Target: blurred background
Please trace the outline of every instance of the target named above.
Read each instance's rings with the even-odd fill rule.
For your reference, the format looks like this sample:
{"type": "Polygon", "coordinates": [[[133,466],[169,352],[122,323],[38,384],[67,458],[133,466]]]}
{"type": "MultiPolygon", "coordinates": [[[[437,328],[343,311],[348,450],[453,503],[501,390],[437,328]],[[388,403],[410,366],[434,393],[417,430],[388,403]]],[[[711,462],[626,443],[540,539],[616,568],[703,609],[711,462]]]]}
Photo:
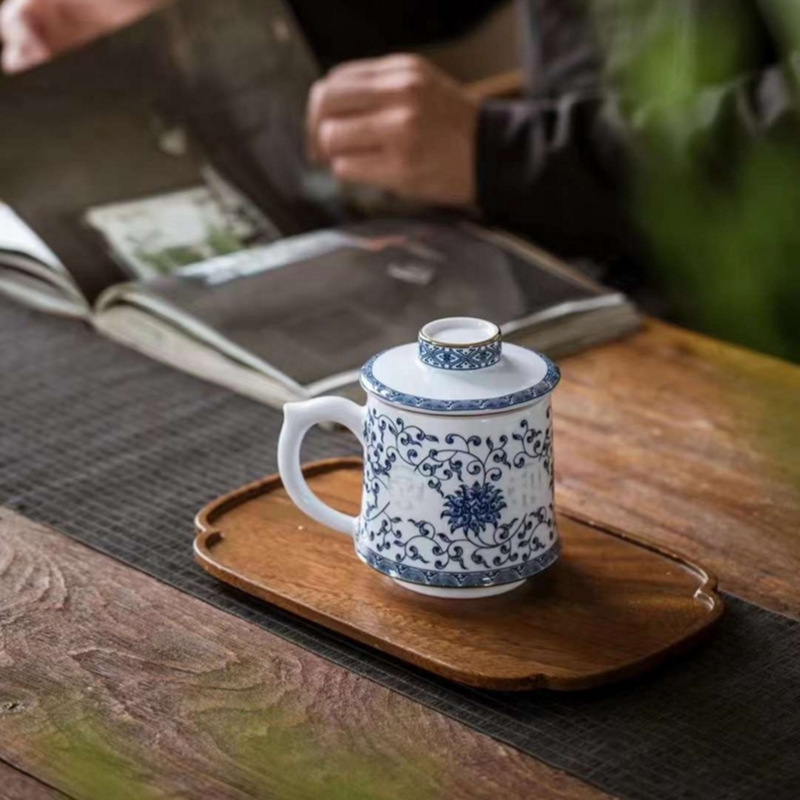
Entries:
{"type": "MultiPolygon", "coordinates": [[[[0,138],[0,200],[41,203],[42,185],[71,151],[70,127],[80,125],[64,98],[72,91],[92,119],[85,125],[96,143],[101,184],[118,182],[109,130],[119,134],[132,120],[116,100],[132,84],[158,106],[163,147],[181,153],[181,125],[186,119],[223,178],[255,204],[252,211],[285,234],[348,218],[355,204],[360,213],[428,204],[463,205],[467,214],[521,233],[631,296],[645,311],[711,335],[793,361],[800,359],[800,271],[800,141],[796,102],[800,36],[800,6],[791,0],[713,0],[677,3],[660,0],[523,0],[519,2],[407,3],[287,3],[322,73],[343,63],[400,52],[418,53],[479,103],[477,189],[456,200],[426,190],[395,191],[385,182],[344,178],[333,188],[334,160],[303,166],[302,190],[315,195],[312,204],[298,196],[295,163],[307,157],[309,91],[318,78],[294,55],[260,83],[247,48],[268,49],[241,20],[259,12],[259,1],[220,4],[139,0],[4,0],[2,6],[3,62],[9,74],[0,85],[0,103],[6,131],[0,138]],[[525,176],[525,188],[480,185],[497,162],[525,176]],[[269,118],[296,120],[264,141],[260,107],[269,118]],[[170,44],[155,57],[135,43],[167,35],[170,44]],[[507,105],[501,132],[485,110],[493,102],[507,105]],[[276,81],[295,85],[291,100],[275,106],[276,81]],[[500,148],[488,168],[480,155],[493,135],[500,148]],[[49,94],[51,104],[42,112],[35,97],[49,94]],[[171,61],[170,79],[164,80],[161,60],[171,61]],[[91,74],[89,93],[74,88],[91,74]],[[95,56],[112,66],[97,72],[95,56]],[[609,184],[593,192],[601,173],[609,184]]],[[[90,204],[78,167],[54,182],[53,192],[75,197],[73,212],[90,204]]],[[[40,221],[45,234],[60,225],[50,218],[40,221]]],[[[66,248],[80,257],[85,251],[73,243],[66,248]]],[[[291,34],[275,26],[276,41],[291,34]]]]}

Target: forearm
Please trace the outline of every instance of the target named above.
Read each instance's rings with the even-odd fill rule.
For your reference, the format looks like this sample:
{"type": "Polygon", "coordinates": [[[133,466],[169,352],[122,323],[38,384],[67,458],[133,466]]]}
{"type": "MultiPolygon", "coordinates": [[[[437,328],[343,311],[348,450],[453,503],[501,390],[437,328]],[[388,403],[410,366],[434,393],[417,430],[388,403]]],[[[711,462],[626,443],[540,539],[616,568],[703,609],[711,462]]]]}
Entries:
{"type": "Polygon", "coordinates": [[[131,24],[167,4],[170,0],[62,0],[5,0],[0,7],[0,39],[2,43],[2,66],[6,72],[19,72],[45,62],[64,52],[81,46],[95,39],[131,24]]]}

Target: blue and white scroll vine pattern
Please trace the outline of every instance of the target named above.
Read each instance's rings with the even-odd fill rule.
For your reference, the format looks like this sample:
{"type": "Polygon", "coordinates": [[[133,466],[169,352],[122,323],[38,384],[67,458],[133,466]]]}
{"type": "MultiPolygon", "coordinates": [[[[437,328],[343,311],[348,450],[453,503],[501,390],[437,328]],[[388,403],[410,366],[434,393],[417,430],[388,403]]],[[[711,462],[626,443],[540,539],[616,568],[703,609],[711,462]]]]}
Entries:
{"type": "Polygon", "coordinates": [[[555,538],[553,504],[543,505],[522,515],[504,519],[508,506],[500,481],[506,471],[524,468],[537,461],[549,476],[552,490],[552,427],[548,408],[546,428],[532,428],[528,419],[521,420],[516,430],[497,438],[449,433],[441,439],[405,422],[402,417],[391,417],[370,407],[364,429],[367,458],[364,475],[365,498],[360,535],[370,549],[397,562],[417,563],[426,569],[451,570],[457,566],[468,572],[484,567],[488,570],[523,564],[548,548],[555,538]],[[438,494],[442,500],[439,518],[434,520],[406,518],[393,514],[391,503],[385,496],[391,471],[399,461],[426,479],[428,488],[438,494]]]}

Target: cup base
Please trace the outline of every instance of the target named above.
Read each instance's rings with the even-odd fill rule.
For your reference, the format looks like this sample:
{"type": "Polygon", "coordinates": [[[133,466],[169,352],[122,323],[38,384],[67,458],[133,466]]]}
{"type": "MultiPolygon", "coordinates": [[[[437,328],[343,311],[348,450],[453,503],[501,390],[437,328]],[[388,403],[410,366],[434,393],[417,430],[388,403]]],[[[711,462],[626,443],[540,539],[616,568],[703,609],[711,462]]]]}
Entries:
{"type": "Polygon", "coordinates": [[[478,599],[495,596],[509,592],[522,586],[527,580],[523,580],[494,586],[481,587],[461,588],[438,587],[412,583],[392,578],[395,583],[405,589],[427,596],[450,599],[478,599]]]}

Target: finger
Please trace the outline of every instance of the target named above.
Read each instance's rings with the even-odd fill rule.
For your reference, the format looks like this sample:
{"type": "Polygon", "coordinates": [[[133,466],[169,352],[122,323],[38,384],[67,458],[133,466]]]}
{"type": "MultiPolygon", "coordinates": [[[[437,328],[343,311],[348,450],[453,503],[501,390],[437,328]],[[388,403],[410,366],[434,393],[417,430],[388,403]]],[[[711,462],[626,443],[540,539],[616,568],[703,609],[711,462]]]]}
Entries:
{"type": "Polygon", "coordinates": [[[378,76],[350,76],[337,79],[325,79],[312,91],[315,117],[320,121],[323,117],[346,115],[371,111],[407,100],[419,85],[412,73],[403,71],[388,73],[378,76]]]}
{"type": "Polygon", "coordinates": [[[318,134],[318,130],[321,119],[320,109],[323,93],[325,90],[324,80],[318,80],[312,86],[307,104],[305,121],[307,152],[309,159],[313,162],[319,161],[319,154],[316,141],[318,134]]]}
{"type": "Polygon", "coordinates": [[[346,115],[371,111],[379,104],[381,92],[371,82],[362,80],[332,82],[325,78],[314,85],[310,94],[308,114],[309,126],[312,130],[316,129],[325,117],[346,115]]]}
{"type": "Polygon", "coordinates": [[[331,169],[334,175],[343,182],[364,184],[384,189],[393,190],[398,186],[398,171],[394,166],[392,160],[381,153],[366,153],[341,156],[334,159],[331,163],[331,169]]]}
{"type": "Polygon", "coordinates": [[[329,78],[321,81],[313,87],[311,101],[312,117],[317,123],[326,117],[368,112],[389,106],[413,101],[415,95],[421,91],[425,84],[418,74],[403,70],[368,76],[344,76],[337,79],[329,78]]]}
{"type": "Polygon", "coordinates": [[[3,65],[7,71],[17,71],[31,67],[67,50],[74,48],[131,23],[166,4],[170,0],[139,0],[91,2],[80,0],[0,0],[0,17],[2,21],[4,46],[3,65]]]}
{"type": "Polygon", "coordinates": [[[424,71],[431,68],[429,60],[414,54],[400,53],[371,59],[363,59],[344,62],[332,68],[328,73],[328,77],[347,75],[372,75],[397,70],[415,70],[424,71]]]}
{"type": "Polygon", "coordinates": [[[318,160],[321,154],[319,149],[320,135],[320,127],[324,121],[331,118],[372,114],[383,108],[387,108],[407,100],[413,84],[405,74],[385,76],[379,81],[374,78],[341,78],[337,80],[324,79],[314,84],[311,91],[306,116],[306,131],[309,156],[312,160],[318,160]]]}
{"type": "Polygon", "coordinates": [[[0,34],[4,44],[2,54],[2,68],[5,73],[13,73],[23,71],[46,61],[54,55],[35,25],[35,18],[31,12],[31,4],[25,0],[18,2],[10,0],[0,9],[0,34]]]}
{"type": "Polygon", "coordinates": [[[26,10],[30,5],[30,0],[6,0],[0,3],[0,37],[5,38],[5,32],[8,25],[13,23],[14,20],[26,15],[26,10]]]}
{"type": "Polygon", "coordinates": [[[392,120],[385,114],[373,114],[325,119],[320,125],[316,143],[318,152],[328,160],[338,156],[358,152],[380,150],[382,144],[393,132],[392,120]]]}

